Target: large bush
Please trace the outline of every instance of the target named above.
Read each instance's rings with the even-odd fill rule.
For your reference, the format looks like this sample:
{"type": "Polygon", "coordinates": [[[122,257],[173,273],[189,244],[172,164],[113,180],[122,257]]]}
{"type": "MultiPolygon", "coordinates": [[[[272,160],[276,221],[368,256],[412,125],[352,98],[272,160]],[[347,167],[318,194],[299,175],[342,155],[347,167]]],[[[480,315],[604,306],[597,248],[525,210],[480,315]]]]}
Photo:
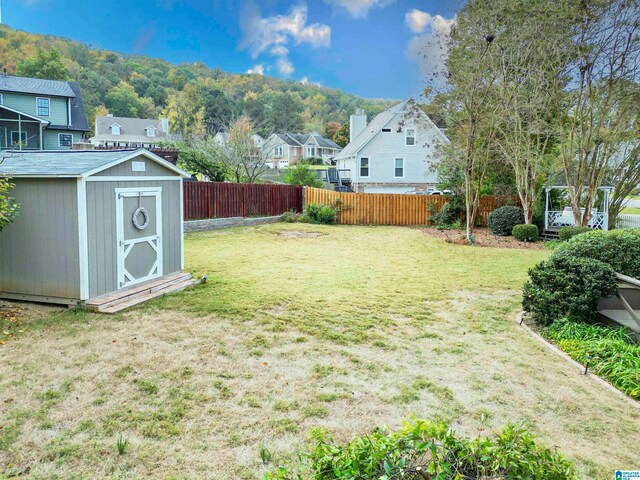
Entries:
{"type": "Polygon", "coordinates": [[[540,324],[547,325],[558,319],[565,317],[574,320],[590,320],[595,317],[598,300],[602,297],[610,296],[617,293],[617,283],[614,270],[607,264],[594,259],[578,257],[562,252],[556,252],[552,257],[536,266],[529,271],[530,280],[524,284],[523,299],[523,308],[532,314],[535,321],[540,324]]]}
{"type": "Polygon", "coordinates": [[[0,231],[17,217],[19,210],[18,205],[15,201],[9,194],[10,190],[13,188],[13,184],[10,183],[8,178],[0,176],[0,231]]]}
{"type": "Polygon", "coordinates": [[[598,375],[606,379],[617,388],[633,398],[640,399],[640,347],[635,342],[629,330],[623,327],[614,327],[559,320],[543,330],[543,335],[555,343],[572,358],[584,365],[589,361],[589,369],[598,375]]]}
{"type": "Polygon", "coordinates": [[[461,224],[461,214],[462,210],[460,206],[460,201],[453,199],[449,201],[447,201],[439,210],[435,204],[431,203],[429,206],[430,218],[433,224],[437,228],[460,228],[461,224]]]}
{"type": "Polygon", "coordinates": [[[627,230],[616,230],[607,232],[601,231],[593,231],[575,236],[559,246],[558,252],[563,252],[571,256],[582,257],[598,260],[611,266],[616,272],[636,278],[640,278],[640,229],[629,229],[627,230]]]}
{"type": "Polygon", "coordinates": [[[523,210],[521,208],[513,206],[503,206],[491,212],[488,219],[488,227],[493,234],[501,236],[510,236],[514,227],[525,222],[523,210]]]}
{"type": "Polygon", "coordinates": [[[316,430],[312,432],[309,451],[300,457],[306,462],[297,470],[282,468],[275,472],[265,474],[265,480],[291,480],[305,478],[320,480],[347,479],[383,479],[418,478],[415,467],[421,467],[434,479],[470,478],[563,480],[577,478],[572,464],[557,451],[538,444],[533,435],[522,426],[510,424],[495,436],[469,439],[459,437],[442,421],[413,420],[398,431],[390,432],[385,429],[377,429],[370,433],[355,438],[345,445],[337,444],[326,431],[316,430]]]}
{"type": "Polygon", "coordinates": [[[577,235],[578,235],[592,231],[592,229],[588,227],[582,226],[567,226],[560,229],[558,234],[560,241],[566,241],[572,238],[577,235]]]}
{"type": "Polygon", "coordinates": [[[521,224],[514,226],[512,232],[512,236],[518,240],[524,242],[534,242],[538,241],[539,237],[539,232],[537,226],[532,224],[521,224]]]}
{"type": "Polygon", "coordinates": [[[317,188],[322,187],[322,181],[318,178],[316,170],[311,169],[309,163],[304,162],[300,162],[295,165],[287,167],[284,174],[284,182],[288,184],[315,187],[317,188]]]}

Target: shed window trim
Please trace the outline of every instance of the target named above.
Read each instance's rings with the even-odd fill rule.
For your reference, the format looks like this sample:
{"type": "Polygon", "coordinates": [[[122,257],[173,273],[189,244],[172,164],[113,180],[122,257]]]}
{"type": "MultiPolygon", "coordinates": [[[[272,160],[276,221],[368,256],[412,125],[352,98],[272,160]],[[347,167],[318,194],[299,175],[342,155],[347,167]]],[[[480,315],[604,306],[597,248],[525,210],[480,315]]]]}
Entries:
{"type": "Polygon", "coordinates": [[[42,117],[46,117],[50,116],[50,99],[45,97],[36,97],[36,111],[37,115],[42,117]]]}
{"type": "Polygon", "coordinates": [[[416,132],[415,128],[407,128],[405,132],[405,145],[408,146],[415,146],[416,144],[416,132]]]}
{"type": "Polygon", "coordinates": [[[404,178],[404,158],[399,157],[394,159],[394,178],[404,178]]]}
{"type": "Polygon", "coordinates": [[[360,177],[363,178],[368,178],[370,175],[370,161],[368,157],[361,157],[360,160],[360,177]]]}
{"type": "Polygon", "coordinates": [[[58,146],[61,147],[71,147],[73,144],[73,134],[58,133],[58,146]],[[68,140],[63,140],[64,137],[68,138],[68,140]]]}

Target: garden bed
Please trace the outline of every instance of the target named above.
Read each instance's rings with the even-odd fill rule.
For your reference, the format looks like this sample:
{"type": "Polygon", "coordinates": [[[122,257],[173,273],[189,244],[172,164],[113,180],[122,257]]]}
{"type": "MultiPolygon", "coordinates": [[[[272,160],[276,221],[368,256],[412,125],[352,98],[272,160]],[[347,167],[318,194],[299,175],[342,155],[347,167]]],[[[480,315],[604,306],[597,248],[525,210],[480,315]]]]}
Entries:
{"type": "MultiPolygon", "coordinates": [[[[541,242],[522,242],[517,240],[511,236],[507,236],[503,237],[492,234],[488,228],[475,228],[474,233],[476,241],[476,245],[481,247],[504,248],[533,249],[544,249],[544,244],[541,242]]],[[[421,230],[425,235],[442,240],[448,243],[464,245],[462,244],[467,244],[464,230],[453,229],[449,230],[433,228],[426,228],[421,230]]]]}

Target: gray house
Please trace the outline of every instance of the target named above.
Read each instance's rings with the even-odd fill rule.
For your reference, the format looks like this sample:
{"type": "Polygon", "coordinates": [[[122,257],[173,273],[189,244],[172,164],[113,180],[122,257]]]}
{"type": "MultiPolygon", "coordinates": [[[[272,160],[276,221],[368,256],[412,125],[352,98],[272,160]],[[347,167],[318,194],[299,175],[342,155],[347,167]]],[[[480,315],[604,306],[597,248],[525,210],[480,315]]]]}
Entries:
{"type": "Polygon", "coordinates": [[[78,83],[72,82],[0,75],[0,150],[71,150],[73,143],[81,141],[89,130],[84,106],[78,83]]]}
{"type": "Polygon", "coordinates": [[[190,175],[165,160],[143,149],[133,150],[100,150],[53,152],[10,152],[0,162],[0,175],[10,175],[15,186],[14,196],[20,205],[20,215],[0,233],[0,298],[19,299],[66,304],[91,303],[90,299],[128,290],[152,281],[159,286],[164,276],[174,280],[183,267],[183,233],[182,178],[190,175]]]}
{"type": "Polygon", "coordinates": [[[96,116],[95,121],[95,135],[89,139],[94,146],[102,148],[156,148],[162,141],[177,141],[182,138],[178,135],[169,134],[169,123],[167,118],[155,119],[145,119],[122,117],[116,117],[110,114],[105,116],[96,116]]]}

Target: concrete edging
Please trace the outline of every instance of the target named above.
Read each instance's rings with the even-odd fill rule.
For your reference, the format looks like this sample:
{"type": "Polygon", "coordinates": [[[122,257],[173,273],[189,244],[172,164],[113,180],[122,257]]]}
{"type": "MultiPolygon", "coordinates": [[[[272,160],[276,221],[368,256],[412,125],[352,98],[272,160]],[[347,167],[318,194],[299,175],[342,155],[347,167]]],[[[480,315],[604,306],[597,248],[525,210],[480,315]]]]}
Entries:
{"type": "Polygon", "coordinates": [[[200,232],[216,230],[236,227],[258,225],[263,224],[276,223],[281,221],[283,217],[281,214],[277,216],[263,217],[251,217],[247,218],[243,217],[219,218],[187,221],[184,222],[184,233],[200,232]]]}
{"type": "MultiPolygon", "coordinates": [[[[569,355],[537,333],[522,321],[525,313],[524,311],[518,313],[515,318],[516,322],[530,334],[535,339],[549,350],[562,358],[581,372],[584,372],[585,366],[574,360],[569,355]]],[[[640,402],[637,401],[629,397],[619,390],[614,386],[602,378],[590,372],[588,372],[585,376],[604,387],[619,397],[635,407],[640,409],[640,402]]]]}

